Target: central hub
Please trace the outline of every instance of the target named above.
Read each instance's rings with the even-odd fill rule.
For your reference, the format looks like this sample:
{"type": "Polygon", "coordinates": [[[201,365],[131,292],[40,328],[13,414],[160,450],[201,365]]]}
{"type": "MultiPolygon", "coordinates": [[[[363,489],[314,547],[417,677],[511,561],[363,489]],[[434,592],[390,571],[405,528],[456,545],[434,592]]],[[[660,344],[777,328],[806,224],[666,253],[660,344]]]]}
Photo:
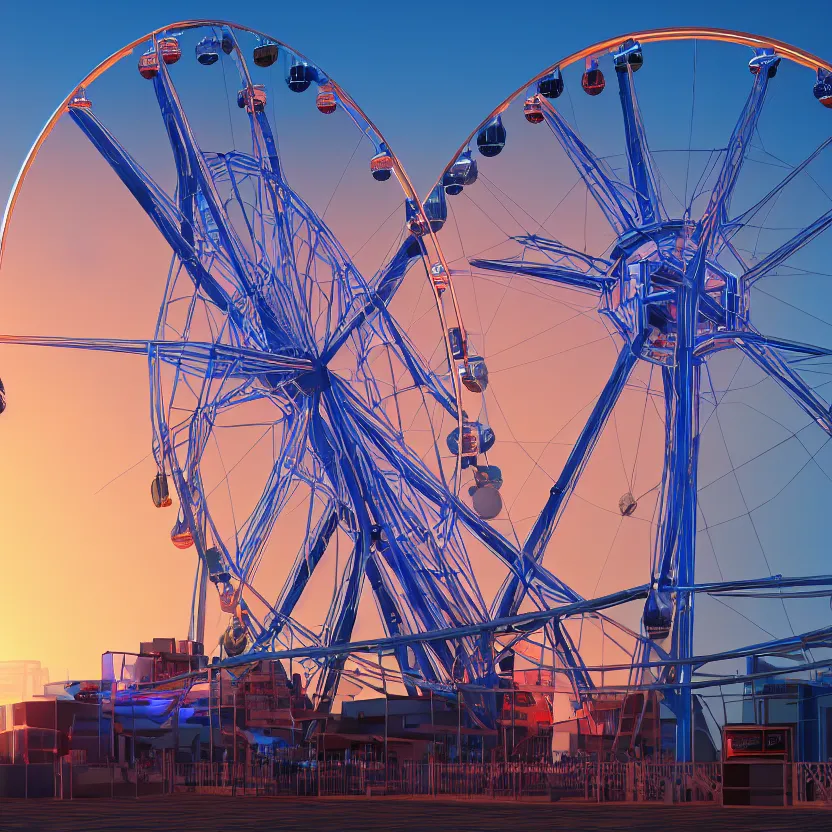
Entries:
{"type": "Polygon", "coordinates": [[[698,310],[695,335],[697,340],[712,337],[719,331],[737,329],[738,303],[737,278],[714,261],[706,261],[704,272],[698,278],[690,273],[690,267],[697,253],[697,245],[693,237],[695,224],[678,219],[629,233],[619,239],[613,251],[616,262],[612,275],[616,280],[603,296],[601,312],[611,318],[620,332],[632,343],[641,343],[641,357],[653,363],[669,366],[674,365],[677,339],[677,311],[682,293],[694,292],[698,293],[698,310]]]}
{"type": "Polygon", "coordinates": [[[328,369],[324,365],[318,364],[312,369],[298,376],[295,380],[295,384],[297,388],[299,395],[309,397],[329,389],[331,383],[328,369]]]}

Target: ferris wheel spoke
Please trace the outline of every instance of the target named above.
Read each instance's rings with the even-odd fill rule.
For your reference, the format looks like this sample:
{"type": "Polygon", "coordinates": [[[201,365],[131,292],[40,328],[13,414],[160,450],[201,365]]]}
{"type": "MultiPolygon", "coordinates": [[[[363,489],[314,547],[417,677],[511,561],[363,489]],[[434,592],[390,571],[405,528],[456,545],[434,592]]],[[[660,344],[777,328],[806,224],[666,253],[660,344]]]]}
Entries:
{"type": "Polygon", "coordinates": [[[272,379],[275,384],[284,383],[313,368],[312,361],[290,355],[271,354],[224,344],[192,341],[143,341],[139,340],[0,335],[0,343],[51,347],[149,356],[178,367],[185,373],[202,378],[246,378],[276,374],[272,379]]]}
{"type": "MultiPolygon", "coordinates": [[[[366,568],[367,577],[377,602],[386,633],[390,638],[406,634],[411,632],[401,608],[396,599],[395,593],[386,580],[374,554],[367,559],[366,568]]],[[[417,692],[414,682],[415,670],[410,661],[407,646],[399,645],[393,651],[402,673],[402,680],[409,695],[413,695],[417,692]]],[[[429,680],[434,681],[430,676],[426,676],[429,680]]]]}
{"type": "Polygon", "coordinates": [[[381,312],[384,322],[386,331],[389,335],[393,349],[407,369],[414,383],[431,395],[446,412],[456,419],[458,412],[457,401],[452,391],[448,390],[437,375],[426,368],[424,360],[420,357],[415,347],[409,340],[398,324],[385,309],[381,312]]]}
{"type": "Polygon", "coordinates": [[[253,290],[250,284],[250,270],[247,266],[248,257],[226,212],[212,176],[169,75],[166,65],[160,61],[160,71],[153,80],[158,102],[172,147],[177,168],[179,181],[192,183],[187,198],[194,199],[198,191],[206,202],[218,236],[222,242],[222,249],[234,269],[244,296],[250,296],[253,290]]]}
{"type": "Polygon", "coordinates": [[[666,442],[665,462],[660,499],[660,510],[656,538],[656,562],[655,577],[659,587],[691,584],[690,564],[684,561],[690,558],[695,528],[691,526],[691,513],[696,503],[696,470],[695,461],[698,455],[698,423],[694,399],[698,401],[699,373],[690,351],[686,350],[688,358],[672,368],[663,368],[662,375],[664,384],[667,416],[665,420],[666,442]]]}
{"type": "MultiPolygon", "coordinates": [[[[423,583],[425,578],[424,569],[420,570],[419,576],[407,558],[419,553],[402,551],[392,544],[383,542],[377,548],[378,552],[386,561],[389,569],[396,577],[406,594],[410,607],[419,618],[420,630],[440,629],[454,625],[450,619],[440,614],[435,599],[440,591],[434,586],[426,591],[423,583]]],[[[432,644],[431,648],[448,677],[452,676],[454,657],[447,642],[437,642],[432,644]]],[[[431,672],[435,681],[436,677],[431,666],[431,672]]]]}
{"type": "Polygon", "coordinates": [[[309,542],[303,545],[296,558],[294,565],[287,578],[274,606],[275,618],[271,628],[271,634],[276,638],[300,599],[316,567],[323,557],[332,537],[337,532],[339,517],[338,511],[334,509],[323,514],[309,538],[309,542]]]}
{"type": "MultiPolygon", "coordinates": [[[[270,282],[269,293],[278,295],[274,301],[292,320],[291,330],[318,344],[329,359],[353,329],[346,324],[356,300],[360,304],[369,293],[364,279],[341,244],[326,223],[280,176],[276,145],[267,115],[258,111],[252,117],[252,130],[256,142],[258,135],[265,143],[265,156],[260,152],[262,167],[254,170],[269,198],[274,227],[271,238],[276,246],[270,257],[271,261],[281,264],[282,280],[270,282]],[[309,291],[313,283],[320,290],[320,284],[314,282],[310,270],[313,263],[322,263],[333,276],[333,285],[326,297],[327,321],[324,332],[317,332],[315,323],[309,316],[308,297],[299,297],[309,291]],[[309,248],[309,262],[305,271],[297,264],[301,243],[309,248]],[[335,333],[331,321],[333,308],[335,312],[335,333]],[[337,346],[331,346],[335,339],[341,340],[337,346]]],[[[243,203],[236,188],[236,179],[233,166],[226,165],[241,208],[243,203]]],[[[395,258],[389,269],[392,273],[388,282],[393,282],[398,275],[394,272],[403,266],[395,258]]],[[[257,245],[265,254],[268,240],[257,240],[257,245]]],[[[421,248],[409,252],[410,257],[420,257],[422,252],[421,248]]],[[[240,155],[238,164],[245,169],[248,161],[240,155]]],[[[403,265],[405,271],[412,261],[407,259],[403,265]]],[[[390,296],[397,287],[387,286],[390,296]]],[[[358,326],[365,319],[359,315],[358,326]]]]}
{"type": "Polygon", "coordinates": [[[413,489],[438,507],[448,506],[455,513],[463,524],[476,536],[525,583],[532,582],[540,590],[560,601],[570,601],[579,597],[562,582],[546,569],[520,553],[498,532],[453,495],[449,494],[442,485],[420,462],[415,460],[407,453],[398,453],[394,450],[398,444],[391,435],[389,429],[377,420],[371,412],[366,410],[361,403],[349,394],[355,422],[365,435],[413,489]]]}
{"type": "MultiPolygon", "coordinates": [[[[330,610],[324,630],[330,634],[325,643],[331,645],[342,645],[349,642],[358,612],[358,606],[366,570],[366,564],[371,554],[370,547],[369,534],[359,530],[356,537],[356,542],[348,567],[348,573],[342,582],[337,601],[330,610]]],[[[328,657],[324,663],[317,691],[318,708],[326,711],[331,707],[346,659],[347,653],[328,657]]]]}
{"type": "Polygon", "coordinates": [[[752,219],[767,205],[776,197],[820,155],[832,144],[832,136],[824,141],[805,159],[791,170],[789,174],[785,177],[754,205],[736,217],[726,222],[720,231],[724,235],[730,235],[746,225],[752,219]]]}
{"type": "Polygon", "coordinates": [[[541,98],[542,112],[547,123],[609,223],[619,236],[638,227],[638,223],[634,218],[635,213],[628,190],[617,178],[605,163],[594,155],[560,114],[546,99],[541,98]]]}
{"type": "MultiPolygon", "coordinates": [[[[539,564],[542,560],[548,544],[604,428],[622,393],[638,360],[638,356],[632,345],[628,343],[622,347],[612,372],[568,457],[544,507],[524,542],[523,549],[524,554],[539,564]]],[[[526,589],[515,575],[510,575],[505,582],[495,600],[494,613],[500,617],[516,614],[526,594],[526,589]]]]}
{"type": "Polygon", "coordinates": [[[259,271],[257,264],[251,261],[224,206],[204,155],[200,148],[163,61],[158,74],[153,80],[172,146],[177,167],[187,165],[187,169],[180,173],[180,181],[188,181],[190,176],[206,205],[216,231],[217,243],[230,263],[238,283],[240,292],[252,307],[270,348],[279,350],[298,340],[301,333],[292,333],[289,329],[290,322],[284,317],[280,318],[263,293],[253,282],[253,278],[259,271]]]}
{"type": "MultiPolygon", "coordinates": [[[[398,557],[393,558],[392,551],[398,549],[398,543],[386,541],[384,534],[371,535],[372,557],[367,562],[367,575],[384,616],[384,625],[390,635],[405,632],[406,619],[395,599],[397,595],[389,591],[374,559],[381,558],[389,564],[406,592],[410,606],[419,612],[423,627],[432,628],[447,625],[446,621],[427,614],[425,605],[420,600],[425,601],[426,597],[411,567],[410,559],[417,564],[423,552],[411,551],[407,554],[400,552],[398,557]]],[[[389,487],[382,476],[372,477],[370,473],[373,469],[366,459],[360,443],[355,437],[351,444],[357,484],[369,517],[375,520],[377,529],[401,529],[403,524],[391,496],[389,487]]],[[[406,651],[397,650],[396,654],[404,674],[413,673],[406,651]]],[[[425,678],[435,678],[432,668],[426,666],[427,656],[417,652],[417,659],[425,678]]],[[[452,659],[447,649],[438,649],[438,655],[450,673],[452,659]]],[[[355,517],[350,510],[349,517],[355,517]]],[[[350,525],[357,525],[353,519],[350,525]]]]}
{"type": "MultiPolygon", "coordinates": [[[[298,271],[296,240],[304,226],[316,243],[322,234],[322,222],[291,189],[283,179],[277,147],[266,112],[258,112],[248,114],[252,122],[252,135],[263,169],[259,178],[261,188],[265,189],[274,219],[274,232],[271,237],[277,249],[272,253],[271,260],[281,265],[283,279],[274,287],[279,291],[285,287],[302,286],[302,281],[298,271]],[[299,228],[292,228],[296,213],[300,218],[299,228]],[[258,138],[265,144],[265,154],[258,146],[258,138]]],[[[298,332],[313,333],[313,328],[306,305],[294,303],[293,313],[297,319],[296,328],[298,332]],[[302,325],[299,319],[305,319],[302,325]]],[[[258,189],[258,198],[261,202],[259,213],[263,214],[261,189],[258,189]]],[[[264,249],[267,241],[262,239],[261,244],[264,249]]]]}
{"type": "MultiPolygon", "coordinates": [[[[265,112],[265,106],[261,109],[247,105],[246,110],[249,116],[254,151],[259,157],[260,163],[269,166],[271,171],[278,179],[283,180],[282,166],[274,135],[265,112]]],[[[241,49],[234,33],[228,30],[228,36],[231,40],[233,47],[231,54],[238,71],[239,79],[250,96],[255,88],[249,70],[244,51],[241,49]]],[[[277,199],[279,195],[272,194],[277,199]]]]}
{"type": "Polygon", "coordinates": [[[571,669],[570,680],[577,689],[584,691],[590,690],[595,686],[589,674],[585,668],[585,664],[573,640],[560,619],[556,619],[551,625],[554,631],[555,641],[565,666],[571,669]]]}
{"type": "MultiPolygon", "coordinates": [[[[645,626],[651,638],[651,628],[658,639],[672,632],[671,653],[674,659],[684,660],[693,654],[694,614],[694,593],[678,590],[674,606],[667,593],[672,587],[690,585],[694,579],[699,441],[700,366],[693,356],[697,303],[695,290],[689,287],[681,293],[678,305],[678,335],[675,366],[662,368],[666,407],[665,432],[666,448],[659,502],[659,520],[655,535],[654,578],[644,612],[645,626]]],[[[692,703],[690,688],[692,669],[690,664],[681,663],[677,668],[678,687],[673,692],[673,709],[677,718],[677,752],[686,760],[689,756],[692,703]]]]}
{"type": "Polygon", "coordinates": [[[494,272],[525,276],[549,281],[572,288],[591,291],[600,294],[614,282],[614,278],[589,274],[552,264],[538,263],[514,259],[495,260],[473,259],[470,262],[471,267],[494,272]]]}
{"type": "Polygon", "coordinates": [[[202,290],[215,305],[235,322],[241,332],[246,332],[257,341],[261,341],[261,333],[235,304],[228,292],[202,263],[197,253],[192,235],[183,233],[184,218],[176,207],[150,177],[105,128],[89,108],[70,108],[69,114],[116,173],[157,228],[180,260],[191,278],[196,288],[202,290]]]}
{"type": "Polygon", "coordinates": [[[728,212],[732,196],[761,115],[769,81],[769,70],[779,62],[779,58],[773,55],[763,56],[751,90],[728,142],[723,163],[710,196],[708,205],[697,225],[694,237],[697,244],[708,249],[712,246],[718,228],[728,224],[728,212]]]}
{"type": "Polygon", "coordinates": [[[797,372],[775,352],[776,341],[770,344],[760,340],[741,339],[737,341],[737,347],[771,378],[780,385],[802,410],[826,432],[832,436],[832,413],[829,406],[801,377],[797,372]]]}
{"type": "Polygon", "coordinates": [[[352,317],[348,317],[340,323],[330,338],[322,355],[322,361],[326,363],[333,358],[354,332],[370,320],[372,316],[388,305],[403,281],[404,276],[412,264],[422,256],[422,247],[418,240],[411,236],[403,242],[396,253],[370,284],[368,293],[363,305],[352,317]]]}
{"type": "Polygon", "coordinates": [[[244,525],[245,530],[239,545],[237,558],[241,571],[246,574],[267,540],[296,480],[296,471],[306,446],[308,429],[308,414],[302,413],[290,430],[288,437],[284,436],[282,447],[277,455],[260,499],[244,525]]]}
{"type": "MultiPolygon", "coordinates": [[[[453,570],[446,569],[428,550],[428,533],[426,527],[413,528],[413,523],[403,516],[399,506],[401,502],[381,475],[375,479],[379,494],[379,508],[391,533],[376,543],[376,551],[386,562],[400,584],[423,630],[440,629],[458,624],[465,617],[469,622],[487,619],[487,612],[482,604],[463,591],[454,579],[453,570]],[[415,568],[414,564],[423,564],[421,568],[415,568]],[[419,537],[425,541],[419,546],[419,537]]],[[[436,642],[432,648],[447,675],[451,678],[456,659],[448,643],[436,642]]],[[[470,657],[466,655],[461,658],[471,673],[470,657]]]]}
{"type": "Polygon", "coordinates": [[[786,339],[765,336],[752,331],[740,330],[736,331],[721,331],[715,335],[707,337],[699,341],[694,354],[699,357],[724,349],[741,347],[743,343],[755,344],[764,349],[769,348],[774,350],[796,354],[805,358],[822,357],[832,355],[832,349],[786,339]]]}
{"type": "MultiPolygon", "coordinates": [[[[300,229],[292,227],[293,218],[300,217],[300,223],[308,228],[310,249],[319,257],[324,256],[333,272],[338,278],[339,292],[347,298],[340,298],[338,306],[343,307],[339,316],[339,324],[346,315],[346,311],[356,293],[363,294],[366,287],[361,276],[341,244],[326,224],[289,185],[284,176],[275,134],[265,108],[245,107],[250,120],[252,141],[257,163],[262,167],[261,183],[268,196],[273,214],[276,231],[274,236],[279,249],[273,257],[292,278],[282,282],[302,287],[303,281],[297,262],[298,253],[294,241],[299,235],[300,229]],[[323,248],[323,255],[316,250],[323,248]]],[[[360,115],[345,95],[340,101],[351,119],[380,151],[382,144],[377,132],[360,115]]],[[[250,93],[254,88],[244,54],[232,35],[234,44],[233,57],[238,69],[241,82],[250,93]]],[[[308,67],[320,83],[325,78],[317,67],[308,67]]],[[[307,319],[307,330],[313,331],[313,323],[307,319]]],[[[330,342],[330,331],[328,326],[325,341],[330,342]]],[[[335,298],[329,297],[330,306],[335,305],[335,298]]],[[[299,310],[307,309],[302,303],[297,305],[299,310]]],[[[331,356],[337,349],[326,351],[331,356]]]]}
{"type": "MultiPolygon", "coordinates": [[[[458,411],[456,396],[446,388],[439,377],[425,366],[426,362],[384,306],[378,309],[379,317],[370,329],[356,329],[351,333],[355,337],[372,337],[373,333],[379,336],[389,349],[403,364],[415,385],[427,393],[447,412],[456,420],[458,411]]],[[[366,370],[368,377],[375,383],[371,369],[366,369],[367,361],[367,349],[363,347],[358,350],[358,361],[366,370]]]]}
{"type": "MultiPolygon", "coordinates": [[[[314,325],[309,317],[309,305],[305,299],[292,296],[292,287],[302,288],[303,282],[298,273],[294,241],[304,225],[308,231],[310,249],[319,257],[325,256],[336,277],[336,284],[342,293],[364,288],[363,280],[338,242],[322,221],[281,179],[276,147],[268,120],[264,112],[251,113],[253,137],[262,139],[258,183],[258,200],[266,190],[274,217],[274,230],[271,237],[277,248],[270,259],[281,264],[284,279],[277,283],[269,280],[269,287],[258,287],[253,278],[260,268],[250,262],[219,197],[209,166],[198,146],[167,71],[163,69],[154,80],[161,109],[166,116],[171,144],[180,151],[175,154],[179,168],[187,163],[189,174],[207,204],[223,251],[238,276],[242,292],[252,303],[272,349],[280,349],[282,344],[299,343],[312,347],[314,325]],[[278,302],[269,302],[273,291],[286,296],[278,302]],[[296,214],[299,219],[299,228],[292,226],[296,214]],[[351,281],[355,286],[344,286],[351,281]]],[[[266,240],[253,240],[262,256],[266,257],[266,240]]],[[[232,183],[236,189],[234,166],[226,165],[232,183]]],[[[273,267],[266,262],[266,271],[271,274],[273,267]]],[[[191,181],[183,173],[180,181],[191,181]]],[[[245,205],[241,202],[240,207],[245,215],[245,205]]],[[[328,301],[332,305],[336,298],[330,297],[328,301]]]]}
{"type": "MultiPolygon", "coordinates": [[[[322,643],[319,635],[300,623],[295,618],[287,617],[281,621],[281,634],[275,637],[278,644],[285,645],[290,644],[294,647],[298,642],[305,647],[321,647],[322,643]],[[282,631],[288,631],[288,636],[282,635],[282,631]]],[[[265,629],[258,646],[265,644],[271,631],[270,627],[265,629]]]]}
{"type": "Polygon", "coordinates": [[[633,69],[625,60],[622,67],[616,66],[616,73],[625,131],[626,147],[631,183],[635,196],[641,225],[645,226],[661,222],[667,219],[661,200],[657,177],[655,172],[635,89],[633,69]]]}
{"type": "Polygon", "coordinates": [[[534,234],[512,236],[511,239],[520,244],[527,249],[535,249],[551,259],[555,257],[556,263],[565,260],[571,267],[575,264],[580,264],[584,266],[583,270],[576,268],[575,271],[582,271],[587,274],[600,277],[608,274],[613,265],[612,261],[606,258],[594,256],[573,248],[558,240],[534,234]]]}
{"type": "MultiPolygon", "coordinates": [[[[372,552],[372,532],[373,520],[368,511],[367,495],[356,467],[356,459],[345,444],[344,438],[326,423],[316,408],[310,414],[309,436],[316,455],[330,470],[337,466],[337,473],[329,475],[342,483],[354,516],[356,528],[354,535],[355,545],[335,603],[330,609],[325,627],[329,644],[341,644],[349,641],[356,618],[367,562],[372,552]]],[[[328,709],[332,703],[346,656],[338,656],[327,659],[318,687],[319,707],[328,709]]],[[[329,389],[320,393],[321,403],[327,414],[331,424],[343,424],[343,415],[339,404],[329,389]]]]}
{"type": "Polygon", "coordinates": [[[746,287],[751,287],[755,282],[771,273],[795,253],[808,244],[825,231],[832,225],[832,208],[774,251],[769,254],[746,271],[741,279],[746,287]]]}

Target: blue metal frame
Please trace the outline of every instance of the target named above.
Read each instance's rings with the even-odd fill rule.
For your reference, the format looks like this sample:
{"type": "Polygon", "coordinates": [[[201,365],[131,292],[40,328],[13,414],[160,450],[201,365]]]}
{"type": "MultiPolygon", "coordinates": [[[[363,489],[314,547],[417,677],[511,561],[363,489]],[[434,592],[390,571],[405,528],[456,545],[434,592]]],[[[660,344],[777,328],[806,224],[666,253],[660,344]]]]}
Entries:
{"type": "MultiPolygon", "coordinates": [[[[750,288],[832,225],[830,210],[755,264],[746,264],[730,240],[832,143],[826,140],[755,205],[731,219],[731,201],[780,58],[771,49],[759,49],[752,60],[753,84],[725,149],[707,206],[699,219],[671,218],[664,205],[639,107],[633,69],[624,53],[641,47],[630,40],[613,54],[624,129],[629,182],[622,181],[598,158],[548,99],[536,95],[535,105],[617,236],[609,259],[590,256],[539,235],[513,238],[523,248],[520,256],[499,260],[471,259],[472,269],[549,281],[598,296],[598,311],[609,318],[624,341],[618,360],[523,547],[524,554],[540,564],[553,530],[638,359],[660,366],[664,385],[666,448],[648,608],[656,594],[672,607],[669,653],[648,634],[641,637],[647,653],[660,656],[665,680],[659,685],[677,718],[677,759],[691,760],[693,715],[691,691],[703,683],[693,681],[697,665],[693,651],[698,450],[701,366],[711,354],[726,348],[740,349],[826,431],[832,433],[830,405],[809,386],[793,365],[800,360],[830,354],[826,348],[761,335],[750,322],[750,288]],[[719,254],[726,248],[744,270],[736,277],[718,263],[719,254]],[[711,276],[720,277],[722,288],[714,291],[711,276]],[[654,254],[643,254],[647,243],[653,243],[654,254]]],[[[519,575],[509,575],[494,605],[495,616],[515,616],[527,589],[519,575]]],[[[647,689],[643,675],[650,662],[633,664],[633,685],[647,689]]],[[[778,645],[755,645],[758,653],[778,645]]]]}
{"type": "MultiPolygon", "coordinates": [[[[301,658],[309,674],[317,674],[317,705],[323,712],[332,705],[346,661],[352,653],[392,651],[407,692],[464,690],[466,703],[485,725],[497,718],[480,693],[499,683],[495,662],[536,631],[542,631],[579,697],[597,690],[592,667],[587,667],[565,623],[627,603],[645,599],[645,612],[658,595],[671,605],[671,641],[635,634],[630,689],[662,690],[677,719],[677,758],[692,758],[693,690],[715,682],[695,678],[702,666],[728,657],[751,656],[832,644],[829,628],[708,656],[694,655],[694,599],[701,592],[762,597],[775,589],[832,586],[829,576],[695,584],[695,561],[701,365],[719,349],[739,349],[831,435],[831,409],[794,368],[795,361],[832,354],[830,349],[760,334],[750,321],[751,288],[832,226],[832,209],[752,266],[745,263],[731,239],[832,143],[829,138],[750,209],[731,219],[731,202],[779,57],[765,48],[752,59],[753,85],[728,142],[707,206],[699,220],[671,217],[665,206],[640,110],[630,54],[641,46],[630,40],[613,54],[625,139],[627,182],[600,160],[549,100],[535,95],[536,108],[617,236],[608,257],[593,257],[540,234],[515,237],[523,257],[470,260],[474,269],[546,281],[591,294],[623,341],[614,367],[522,547],[515,546],[455,496],[459,460],[442,459],[437,435],[435,457],[426,463],[407,443],[406,431],[385,410],[383,384],[372,368],[371,352],[381,347],[401,371],[404,386],[462,428],[459,386],[425,360],[391,312],[390,305],[411,267],[429,257],[424,235],[443,226],[447,209],[443,187],[435,188],[422,208],[407,199],[408,230],[387,263],[371,278],[361,274],[331,230],[287,182],[275,132],[264,110],[247,105],[252,151],[203,152],[163,60],[152,83],[176,168],[176,195],[167,194],[102,124],[83,97],[70,103],[69,114],[173,249],[173,260],[155,338],[147,341],[19,337],[0,341],[144,355],[149,363],[154,456],[161,476],[171,475],[198,552],[191,635],[201,641],[208,580],[218,585],[222,605],[233,586],[233,613],[248,631],[250,650],[223,663],[230,668],[260,658],[301,658]],[[664,388],[666,447],[651,582],[600,598],[583,599],[543,566],[545,550],[639,360],[660,366],[664,388]],[[252,402],[273,404],[281,438],[258,503],[230,539],[220,531],[200,467],[220,415],[252,402]],[[311,490],[306,539],[274,604],[256,593],[256,568],[295,486],[300,483],[311,490]],[[349,541],[351,556],[322,631],[313,633],[292,617],[316,569],[339,537],[349,541]],[[463,530],[483,543],[510,572],[491,606],[482,597],[463,542],[463,530]],[[351,640],[366,577],[387,637],[361,642],[351,640]],[[165,337],[172,306],[188,281],[190,304],[179,339],[165,337]],[[217,323],[214,341],[192,334],[195,308],[209,308],[217,323]],[[360,384],[339,376],[332,365],[345,350],[353,357],[360,384]],[[313,316],[309,289],[329,285],[324,316],[313,316]],[[188,419],[174,424],[171,412],[186,392],[192,401],[188,419]],[[725,249],[743,269],[736,276],[717,260],[725,249]],[[244,595],[259,598],[269,612],[258,621],[244,595]],[[494,636],[507,633],[511,644],[494,657],[494,636]],[[242,192],[253,183],[254,205],[242,192]],[[721,279],[718,291],[708,285],[712,275],[721,279]],[[647,682],[645,672],[656,670],[659,680],[647,682]],[[525,600],[537,609],[519,614],[525,600]],[[242,218],[232,222],[230,205],[242,218]]],[[[336,100],[378,154],[390,152],[378,133],[341,89],[336,100]]],[[[228,29],[233,63],[245,94],[255,90],[234,30],[228,29]]],[[[459,330],[461,357],[448,353],[450,374],[467,368],[467,341],[459,330]]],[[[506,132],[501,128],[486,156],[502,152],[506,132]]],[[[441,261],[425,271],[451,279],[441,261]]],[[[329,83],[326,74],[312,66],[315,83],[329,83]]],[[[432,283],[440,312],[442,287],[432,283]]],[[[830,666],[830,662],[807,662],[802,668],[830,666]]]]}
{"type": "MultiPolygon", "coordinates": [[[[176,194],[168,195],[99,120],[87,98],[70,103],[69,114],[173,249],[173,258],[155,340],[16,338],[17,343],[145,355],[149,363],[153,452],[161,476],[171,475],[198,554],[190,637],[203,640],[208,581],[216,585],[223,606],[247,632],[249,657],[300,644],[306,672],[317,677],[317,708],[325,711],[332,703],[345,664],[366,576],[407,690],[457,684],[462,676],[473,683],[494,684],[497,676],[489,640],[482,634],[418,643],[418,633],[481,625],[491,619],[463,544],[461,527],[476,533],[513,574],[515,588],[542,609],[581,599],[524,550],[520,551],[454,496],[458,459],[441,457],[438,436],[435,460],[424,461],[408,447],[405,431],[384,408],[390,394],[371,364],[372,351],[383,349],[400,370],[402,391],[419,391],[426,405],[461,425],[458,393],[443,373],[432,368],[390,312],[390,304],[412,266],[428,258],[423,223],[413,222],[387,263],[371,278],[361,274],[325,222],[293,189],[285,177],[276,135],[264,108],[246,105],[252,150],[210,154],[201,149],[167,65],[162,60],[152,83],[176,170],[176,194]],[[259,501],[230,537],[219,527],[201,468],[219,419],[250,403],[273,405],[279,440],[259,501]],[[298,483],[311,490],[306,539],[274,602],[256,591],[256,570],[287,502],[298,483]],[[310,631],[292,616],[315,571],[340,538],[348,540],[351,556],[321,632],[310,631]],[[189,297],[177,340],[167,338],[174,304],[189,297]],[[206,309],[214,323],[213,341],[195,335],[198,309],[206,309]],[[357,381],[341,378],[331,367],[347,351],[353,359],[357,381]],[[325,295],[324,312],[314,315],[309,300],[315,291],[325,295]],[[258,619],[249,602],[255,596],[268,612],[258,619]]],[[[592,687],[574,644],[556,620],[551,629],[559,655],[581,689],[592,687]]],[[[377,152],[389,152],[377,132],[339,87],[336,100],[377,152]]],[[[232,61],[246,96],[255,89],[236,33],[228,28],[232,61]]],[[[484,724],[493,724],[498,714],[482,697],[466,695],[466,702],[484,724]]],[[[592,288],[601,292],[609,281],[599,278],[592,288]]],[[[319,85],[329,78],[313,67],[319,85]]],[[[442,211],[444,191],[434,200],[442,211]]]]}

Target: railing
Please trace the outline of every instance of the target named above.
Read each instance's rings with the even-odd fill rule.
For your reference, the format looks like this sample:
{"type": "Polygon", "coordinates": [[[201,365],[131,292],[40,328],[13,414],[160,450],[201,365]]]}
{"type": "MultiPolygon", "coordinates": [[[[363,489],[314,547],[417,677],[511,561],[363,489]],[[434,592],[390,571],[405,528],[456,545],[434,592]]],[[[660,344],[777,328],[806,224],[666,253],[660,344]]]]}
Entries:
{"type": "MultiPolygon", "coordinates": [[[[272,760],[250,764],[215,763],[173,764],[171,753],[123,764],[107,763],[87,764],[78,754],[50,764],[0,764],[0,797],[53,797],[67,799],[94,797],[136,797],[187,792],[207,794],[293,796],[355,796],[398,795],[420,797],[453,797],[463,799],[579,799],[596,802],[722,803],[723,771],[722,763],[655,763],[642,761],[601,763],[581,759],[555,763],[491,763],[391,762],[299,759],[272,760]]],[[[784,790],[794,802],[832,806],[832,763],[799,763],[783,765],[784,790]]]]}
{"type": "Polygon", "coordinates": [[[811,802],[832,805],[832,763],[815,763],[802,762],[794,764],[795,788],[795,800],[801,802],[811,802]]]}
{"type": "Polygon", "coordinates": [[[214,791],[240,793],[283,795],[318,795],[322,796],[392,794],[419,796],[492,797],[496,798],[549,797],[552,792],[579,797],[586,796],[586,765],[579,763],[534,764],[530,763],[462,764],[410,762],[384,764],[374,761],[327,761],[324,765],[312,760],[275,762],[251,766],[201,763],[176,765],[173,786],[176,791],[214,791]]]}
{"type": "Polygon", "coordinates": [[[693,802],[703,802],[722,803],[722,769],[720,763],[626,763],[628,786],[633,792],[632,797],[626,798],[641,802],[666,802],[670,803],[693,802]]]}

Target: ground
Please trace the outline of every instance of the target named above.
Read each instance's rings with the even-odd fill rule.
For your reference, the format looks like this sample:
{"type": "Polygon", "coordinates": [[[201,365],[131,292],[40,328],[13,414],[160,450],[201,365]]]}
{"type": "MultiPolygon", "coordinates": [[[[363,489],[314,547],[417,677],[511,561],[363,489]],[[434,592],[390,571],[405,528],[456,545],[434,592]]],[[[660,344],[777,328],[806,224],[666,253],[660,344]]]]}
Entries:
{"type": "Polygon", "coordinates": [[[745,809],[712,807],[609,804],[440,801],[387,798],[323,799],[267,798],[204,796],[176,796],[130,800],[24,801],[0,800],[0,832],[90,832],[147,830],[154,832],[227,832],[304,830],[310,832],[382,830],[389,832],[409,830],[492,832],[498,830],[512,832],[563,830],[570,832],[669,830],[676,832],[717,832],[721,830],[751,830],[763,832],[832,830],[832,810],[800,808],[794,809],[745,809]]]}

